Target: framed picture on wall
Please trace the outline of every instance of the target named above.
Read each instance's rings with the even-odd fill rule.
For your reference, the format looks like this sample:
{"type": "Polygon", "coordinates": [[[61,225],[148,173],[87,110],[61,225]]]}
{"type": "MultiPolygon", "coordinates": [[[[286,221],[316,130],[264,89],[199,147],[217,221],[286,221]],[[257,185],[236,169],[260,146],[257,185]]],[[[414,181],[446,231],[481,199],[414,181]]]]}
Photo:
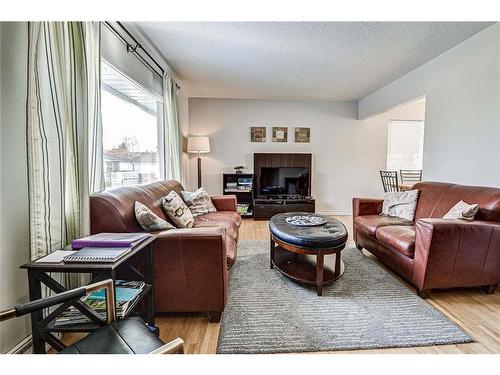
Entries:
{"type": "Polygon", "coordinates": [[[295,143],[310,143],[310,128],[306,127],[295,127],[295,143]]]}
{"type": "Polygon", "coordinates": [[[266,127],[251,127],[251,142],[266,142],[266,127]]]}
{"type": "Polygon", "coordinates": [[[287,142],[288,138],[288,128],[286,127],[273,127],[272,130],[272,141],[275,142],[287,142]]]}

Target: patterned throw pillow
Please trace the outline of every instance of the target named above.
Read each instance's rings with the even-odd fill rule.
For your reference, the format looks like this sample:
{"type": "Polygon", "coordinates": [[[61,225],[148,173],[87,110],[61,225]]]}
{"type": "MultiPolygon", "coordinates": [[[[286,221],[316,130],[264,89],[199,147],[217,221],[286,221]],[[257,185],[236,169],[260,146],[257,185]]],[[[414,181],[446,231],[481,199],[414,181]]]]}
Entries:
{"type": "Polygon", "coordinates": [[[178,228],[188,228],[193,227],[194,223],[194,218],[191,212],[180,196],[174,191],[171,191],[167,196],[163,198],[163,206],[170,219],[171,219],[178,228]]]}
{"type": "Polygon", "coordinates": [[[479,209],[479,204],[468,204],[462,200],[461,200],[450,209],[443,217],[443,219],[463,219],[471,221],[474,220],[474,217],[477,213],[479,209]]]}
{"type": "Polygon", "coordinates": [[[135,212],[136,218],[143,230],[150,231],[167,230],[176,228],[163,219],[158,216],[154,213],[146,206],[136,200],[135,205],[135,212]]]}
{"type": "Polygon", "coordinates": [[[392,192],[386,193],[383,203],[382,211],[381,215],[385,215],[413,221],[416,209],[418,196],[418,190],[409,190],[411,191],[397,192],[392,192]]]}
{"type": "Polygon", "coordinates": [[[194,217],[204,214],[213,212],[217,211],[210,198],[205,188],[201,187],[194,192],[181,191],[182,196],[194,217]]]}

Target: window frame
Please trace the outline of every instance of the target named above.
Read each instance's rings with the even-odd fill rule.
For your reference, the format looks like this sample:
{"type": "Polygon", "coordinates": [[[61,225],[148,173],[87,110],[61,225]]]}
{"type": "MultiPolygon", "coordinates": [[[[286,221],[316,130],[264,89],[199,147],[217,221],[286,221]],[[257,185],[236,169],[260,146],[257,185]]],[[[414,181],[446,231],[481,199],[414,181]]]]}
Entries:
{"type": "MultiPolygon", "coordinates": [[[[112,95],[126,102],[135,106],[151,115],[155,115],[157,124],[157,141],[158,155],[159,181],[165,178],[164,173],[164,130],[163,121],[164,115],[163,106],[164,104],[163,97],[157,93],[143,86],[132,77],[118,68],[112,63],[103,57],[101,55],[101,73],[102,71],[102,64],[105,64],[114,70],[118,74],[122,76],[138,89],[151,96],[156,102],[157,109],[155,114],[147,107],[126,95],[114,89],[109,85],[104,82],[101,75],[100,91],[101,89],[112,95]]],[[[113,189],[113,187],[105,187],[105,190],[113,189]]],[[[104,130],[105,125],[103,121],[102,125],[104,130]]],[[[103,165],[104,163],[104,152],[103,154],[103,165]]]]}
{"type": "Polygon", "coordinates": [[[421,164],[419,168],[411,167],[405,167],[397,168],[398,172],[401,169],[410,169],[423,170],[423,155],[425,136],[425,120],[418,120],[396,119],[389,119],[388,122],[387,142],[386,161],[386,170],[396,170],[392,168],[391,157],[391,150],[393,127],[395,123],[421,123],[421,135],[420,139],[419,152],[421,164]]]}

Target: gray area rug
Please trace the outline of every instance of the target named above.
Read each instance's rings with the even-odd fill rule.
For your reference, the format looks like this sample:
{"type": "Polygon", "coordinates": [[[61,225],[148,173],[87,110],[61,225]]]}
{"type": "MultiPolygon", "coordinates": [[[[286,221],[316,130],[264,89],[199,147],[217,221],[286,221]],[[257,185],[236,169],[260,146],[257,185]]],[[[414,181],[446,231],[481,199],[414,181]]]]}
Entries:
{"type": "Polygon", "coordinates": [[[238,258],[231,271],[227,306],[223,313],[217,353],[276,353],[322,351],[421,346],[473,342],[471,337],[427,302],[421,299],[405,285],[371,259],[354,248],[344,250],[342,255],[346,270],[341,278],[324,289],[322,297],[317,297],[315,288],[293,282],[281,274],[278,270],[269,268],[269,258],[268,241],[239,241],[238,246],[238,258]]]}

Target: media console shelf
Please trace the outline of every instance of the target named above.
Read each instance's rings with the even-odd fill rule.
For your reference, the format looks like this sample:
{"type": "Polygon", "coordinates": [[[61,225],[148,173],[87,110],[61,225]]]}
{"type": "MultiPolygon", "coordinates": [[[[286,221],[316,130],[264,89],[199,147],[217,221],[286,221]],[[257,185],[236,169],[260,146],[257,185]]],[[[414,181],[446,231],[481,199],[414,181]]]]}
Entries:
{"type": "Polygon", "coordinates": [[[308,198],[304,199],[254,199],[254,219],[263,219],[261,220],[269,219],[276,214],[280,213],[289,212],[315,212],[315,200],[312,198],[308,198]]]}
{"type": "Polygon", "coordinates": [[[253,209],[254,219],[269,219],[274,215],[278,213],[289,212],[315,212],[315,201],[311,196],[311,174],[312,154],[300,153],[254,153],[254,171],[255,175],[253,209]],[[274,174],[272,170],[277,170],[274,174]]]}
{"type": "Polygon", "coordinates": [[[249,218],[253,216],[253,203],[254,181],[254,175],[242,173],[240,174],[234,173],[228,174],[224,173],[223,176],[223,195],[236,195],[237,199],[237,209],[241,216],[249,218]]]}

